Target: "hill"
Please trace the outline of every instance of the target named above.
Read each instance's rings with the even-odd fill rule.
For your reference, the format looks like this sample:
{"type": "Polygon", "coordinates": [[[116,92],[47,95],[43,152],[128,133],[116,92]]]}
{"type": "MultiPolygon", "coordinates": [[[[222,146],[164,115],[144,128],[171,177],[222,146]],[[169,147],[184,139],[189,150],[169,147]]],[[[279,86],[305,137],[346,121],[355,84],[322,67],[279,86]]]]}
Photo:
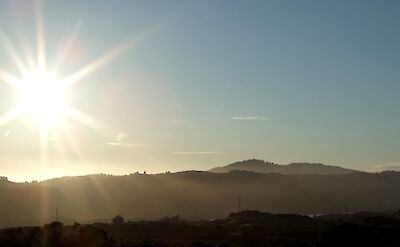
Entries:
{"type": "Polygon", "coordinates": [[[166,216],[179,214],[183,219],[212,219],[224,217],[238,208],[238,196],[241,196],[242,208],[277,213],[293,213],[305,215],[326,214],[361,211],[380,211],[400,208],[400,197],[398,191],[400,187],[400,173],[395,172],[338,174],[326,175],[315,174],[299,175],[264,174],[244,171],[235,171],[228,173],[219,173],[189,171],[185,172],[158,174],[133,174],[124,176],[94,175],[53,179],[37,183],[18,183],[4,182],[0,183],[0,227],[27,225],[38,225],[54,220],[58,208],[58,216],[64,223],[87,222],[97,219],[110,219],[119,213],[129,219],[157,219],[166,216]]]}
{"type": "Polygon", "coordinates": [[[347,174],[357,171],[351,169],[343,168],[338,166],[334,166],[326,165],[318,163],[291,163],[287,165],[281,165],[261,160],[252,159],[234,163],[224,166],[220,167],[216,167],[209,170],[211,172],[220,173],[224,173],[229,172],[235,170],[248,171],[260,173],[277,173],[286,175],[293,174],[347,174]]]}

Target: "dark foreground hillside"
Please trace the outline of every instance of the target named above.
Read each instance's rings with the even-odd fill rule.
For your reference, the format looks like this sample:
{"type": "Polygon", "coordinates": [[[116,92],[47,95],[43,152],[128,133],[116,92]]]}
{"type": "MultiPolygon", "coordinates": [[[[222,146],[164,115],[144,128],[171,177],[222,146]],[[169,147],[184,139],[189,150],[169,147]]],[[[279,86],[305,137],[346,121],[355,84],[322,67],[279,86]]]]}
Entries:
{"type": "Polygon", "coordinates": [[[233,213],[226,219],[207,221],[183,221],[176,217],[167,218],[157,221],[140,221],[123,223],[122,219],[111,224],[99,223],[88,225],[77,224],[66,226],[58,222],[40,227],[8,228],[0,231],[0,246],[9,247],[27,246],[36,247],[50,247],[54,246],[65,247],[84,247],[107,246],[111,247],[148,246],[248,246],[313,246],[317,247],[332,246],[400,246],[400,221],[397,213],[389,214],[382,214],[362,213],[350,215],[332,215],[323,218],[317,217],[312,218],[304,216],[291,214],[277,214],[263,213],[256,211],[245,211],[238,213],[233,213]]]}

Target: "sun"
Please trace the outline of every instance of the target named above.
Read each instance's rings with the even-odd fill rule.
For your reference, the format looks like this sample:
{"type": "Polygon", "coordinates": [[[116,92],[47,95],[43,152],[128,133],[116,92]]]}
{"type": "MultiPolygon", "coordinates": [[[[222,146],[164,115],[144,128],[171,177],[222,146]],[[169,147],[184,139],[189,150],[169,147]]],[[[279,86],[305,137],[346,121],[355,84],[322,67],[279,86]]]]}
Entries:
{"type": "Polygon", "coordinates": [[[48,128],[54,125],[61,120],[68,107],[67,96],[67,91],[60,80],[57,79],[55,75],[47,71],[38,69],[31,72],[24,76],[17,90],[18,92],[18,107],[21,112],[29,116],[41,126],[48,128]]]}
{"type": "Polygon", "coordinates": [[[28,123],[36,123],[40,126],[39,130],[42,155],[45,158],[47,142],[54,139],[48,137],[52,135],[57,136],[61,136],[71,144],[71,146],[75,146],[71,139],[69,122],[75,121],[110,138],[114,138],[119,131],[103,123],[97,119],[74,107],[70,103],[68,91],[72,87],[103,67],[116,58],[132,48],[137,40],[135,35],[95,59],[79,67],[75,71],[60,78],[56,75],[62,69],[64,61],[68,56],[77,37],[80,27],[80,23],[77,24],[68,40],[67,44],[60,49],[60,54],[54,54],[55,59],[49,65],[46,54],[46,48],[45,29],[41,3],[38,1],[35,8],[36,42],[31,42],[36,45],[36,52],[31,50],[29,46],[20,47],[26,57],[22,57],[19,50],[15,48],[14,44],[0,27],[0,47],[4,46],[4,51],[8,56],[16,71],[10,72],[0,67],[0,83],[5,83],[12,87],[15,94],[13,106],[4,113],[0,114],[0,128],[4,127],[13,121],[23,116],[28,123]]]}

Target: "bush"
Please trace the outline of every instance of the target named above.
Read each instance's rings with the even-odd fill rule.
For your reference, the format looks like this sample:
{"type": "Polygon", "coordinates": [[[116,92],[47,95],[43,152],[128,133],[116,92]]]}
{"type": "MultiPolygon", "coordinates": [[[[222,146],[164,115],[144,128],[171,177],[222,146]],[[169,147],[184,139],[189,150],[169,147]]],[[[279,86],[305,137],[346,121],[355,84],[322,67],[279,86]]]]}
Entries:
{"type": "Polygon", "coordinates": [[[118,216],[115,216],[112,220],[113,223],[118,224],[124,223],[124,218],[120,215],[116,215],[118,216]]]}

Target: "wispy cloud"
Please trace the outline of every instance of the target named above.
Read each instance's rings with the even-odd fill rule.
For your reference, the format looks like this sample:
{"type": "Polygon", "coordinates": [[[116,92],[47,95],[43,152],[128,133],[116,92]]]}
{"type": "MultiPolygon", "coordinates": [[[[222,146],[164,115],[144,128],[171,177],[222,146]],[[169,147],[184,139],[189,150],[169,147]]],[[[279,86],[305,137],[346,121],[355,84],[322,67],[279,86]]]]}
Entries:
{"type": "Polygon", "coordinates": [[[269,117],[259,116],[234,116],[236,117],[231,117],[231,120],[246,120],[263,121],[267,121],[271,119],[269,117]]]}
{"type": "Polygon", "coordinates": [[[202,155],[215,154],[219,154],[222,152],[214,151],[179,151],[177,152],[173,152],[173,154],[178,155],[202,155]]]}
{"type": "Polygon", "coordinates": [[[126,147],[142,147],[146,145],[139,143],[120,142],[108,142],[110,143],[106,143],[111,146],[126,147]]]}
{"type": "Polygon", "coordinates": [[[128,135],[124,133],[118,133],[114,141],[106,143],[108,144],[108,145],[116,147],[132,148],[136,148],[146,146],[143,144],[139,143],[135,143],[129,142],[128,137],[128,135]]]}

